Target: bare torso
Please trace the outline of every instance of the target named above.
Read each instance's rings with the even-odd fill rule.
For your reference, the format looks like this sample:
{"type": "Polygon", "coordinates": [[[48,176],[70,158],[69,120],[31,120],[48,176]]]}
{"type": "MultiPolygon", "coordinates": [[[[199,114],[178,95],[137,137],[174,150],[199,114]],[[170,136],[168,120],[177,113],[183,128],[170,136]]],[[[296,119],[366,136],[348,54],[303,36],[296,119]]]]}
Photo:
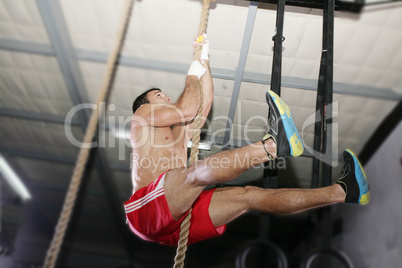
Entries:
{"type": "Polygon", "coordinates": [[[134,116],[132,121],[131,134],[132,154],[131,158],[132,164],[132,172],[133,192],[134,192],[148,185],[160,175],[168,170],[186,166],[187,162],[187,144],[188,138],[185,134],[186,127],[181,125],[177,125],[170,127],[155,127],[138,123],[138,117],[134,116]]]}
{"type": "MultiPolygon", "coordinates": [[[[196,75],[188,75],[186,79],[186,84],[185,89],[176,103],[172,103],[171,98],[158,89],[152,90],[146,94],[148,102],[137,108],[133,116],[131,127],[132,161],[132,180],[134,192],[148,185],[160,175],[170,169],[174,169],[187,166],[187,143],[192,137],[192,123],[201,104],[200,98],[199,79],[196,75]]],[[[213,87],[212,80],[207,59],[203,60],[205,75],[201,76],[204,95],[202,106],[203,112],[200,126],[204,125],[212,104],[213,98],[213,87]]]]}

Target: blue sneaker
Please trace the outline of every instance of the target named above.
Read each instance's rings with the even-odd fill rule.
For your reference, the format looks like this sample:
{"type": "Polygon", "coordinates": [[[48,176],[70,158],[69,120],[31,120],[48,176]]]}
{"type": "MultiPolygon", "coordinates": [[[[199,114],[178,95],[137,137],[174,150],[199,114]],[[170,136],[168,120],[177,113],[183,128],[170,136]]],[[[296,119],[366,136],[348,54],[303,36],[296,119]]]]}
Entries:
{"type": "Polygon", "coordinates": [[[351,203],[360,204],[364,205],[369,203],[370,199],[370,194],[366,177],[365,173],[358,159],[351,150],[347,149],[343,155],[345,159],[345,165],[340,178],[337,182],[344,190],[346,194],[345,203],[351,203]]]}
{"type": "MultiPolygon", "coordinates": [[[[262,142],[264,143],[267,139],[272,138],[277,146],[277,157],[280,158],[294,157],[298,156],[302,154],[304,149],[299,135],[296,127],[294,124],[290,111],[286,103],[275,93],[271,90],[268,90],[266,94],[266,99],[270,109],[268,121],[269,125],[269,129],[267,130],[267,134],[263,137],[262,142]]],[[[268,155],[271,160],[273,156],[268,155]]]]}

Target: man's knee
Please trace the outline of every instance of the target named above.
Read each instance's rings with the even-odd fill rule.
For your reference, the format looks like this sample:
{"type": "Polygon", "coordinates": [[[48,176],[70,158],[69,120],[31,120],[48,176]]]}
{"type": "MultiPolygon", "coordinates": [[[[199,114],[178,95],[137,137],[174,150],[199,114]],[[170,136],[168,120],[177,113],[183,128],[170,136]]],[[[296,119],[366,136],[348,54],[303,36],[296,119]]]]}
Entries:
{"type": "Polygon", "coordinates": [[[248,186],[242,187],[245,191],[245,193],[250,193],[261,190],[261,188],[254,186],[250,186],[246,185],[248,186]]]}
{"type": "Polygon", "coordinates": [[[253,196],[255,192],[255,191],[259,189],[258,187],[250,186],[247,186],[243,187],[235,187],[233,190],[232,194],[236,196],[236,200],[237,200],[242,203],[243,206],[245,210],[245,212],[249,211],[251,209],[253,201],[253,196]]]}
{"type": "Polygon", "coordinates": [[[260,196],[261,191],[267,190],[268,189],[263,189],[259,187],[251,186],[247,186],[243,187],[244,202],[246,202],[249,211],[255,209],[256,205],[257,202],[258,204],[261,200],[260,199],[261,194],[260,196]]]}
{"type": "Polygon", "coordinates": [[[261,189],[260,188],[252,186],[245,186],[243,187],[236,187],[230,188],[231,190],[231,194],[237,197],[239,197],[243,200],[248,198],[252,196],[253,192],[259,189],[261,189]]]}
{"type": "Polygon", "coordinates": [[[197,186],[201,187],[205,187],[209,185],[211,175],[209,170],[205,167],[205,162],[202,160],[198,160],[198,161],[190,166],[186,169],[186,183],[187,183],[192,186],[197,187],[197,186]]]}

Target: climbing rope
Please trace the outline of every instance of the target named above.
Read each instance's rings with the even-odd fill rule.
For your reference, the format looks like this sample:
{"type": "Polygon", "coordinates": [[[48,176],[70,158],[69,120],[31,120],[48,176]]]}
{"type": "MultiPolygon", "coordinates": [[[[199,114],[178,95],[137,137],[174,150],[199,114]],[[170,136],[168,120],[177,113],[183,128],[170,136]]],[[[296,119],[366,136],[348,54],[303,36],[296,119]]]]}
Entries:
{"type": "MultiPolygon", "coordinates": [[[[56,226],[54,235],[49,248],[47,252],[43,268],[51,268],[55,267],[57,259],[73,209],[79,188],[88,158],[90,150],[89,146],[83,145],[80,150],[69,187],[58,222],[56,226]]],[[[122,47],[129,20],[133,2],[133,0],[126,0],[124,7],[123,17],[121,19],[119,28],[112,51],[107,62],[107,69],[104,75],[101,89],[96,102],[98,104],[96,109],[92,112],[86,131],[84,139],[84,144],[90,144],[93,140],[99,121],[100,103],[105,101],[111,87],[112,79],[116,69],[116,63],[122,47]]]]}
{"type": "MultiPolygon", "coordinates": [[[[199,148],[198,150],[200,138],[203,109],[203,92],[201,80],[199,85],[200,91],[200,106],[196,116],[193,123],[193,134],[191,150],[190,155],[189,165],[194,164],[198,159],[199,148]]],[[[183,221],[181,225],[180,236],[176,253],[175,260],[174,268],[183,268],[184,264],[185,255],[187,248],[188,238],[190,226],[191,214],[192,210],[191,208],[186,217],[183,221]]],[[[199,28],[197,37],[206,33],[207,24],[210,6],[210,2],[214,2],[216,0],[204,0],[203,3],[201,16],[199,28]]],[[[197,46],[195,50],[194,60],[199,60],[201,56],[202,46],[197,46]]]]}

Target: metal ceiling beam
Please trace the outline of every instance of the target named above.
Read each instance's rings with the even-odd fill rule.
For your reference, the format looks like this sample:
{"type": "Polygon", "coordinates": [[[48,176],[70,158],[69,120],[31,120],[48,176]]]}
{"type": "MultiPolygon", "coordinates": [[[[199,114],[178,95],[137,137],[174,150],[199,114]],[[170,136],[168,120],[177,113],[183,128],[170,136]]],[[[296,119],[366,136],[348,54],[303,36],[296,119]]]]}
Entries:
{"type": "MultiPolygon", "coordinates": [[[[74,104],[77,105],[89,101],[74,49],[59,1],[47,0],[36,0],[37,5],[53,47],[68,89],[74,104]]],[[[121,202],[117,194],[116,186],[111,178],[111,174],[104,151],[98,149],[95,153],[93,161],[98,172],[100,180],[103,186],[105,193],[107,199],[119,230],[121,238],[128,254],[132,260],[134,258],[133,242],[130,238],[131,234],[124,222],[124,213],[121,202]]],[[[82,124],[84,132],[89,120],[89,114],[81,110],[78,114],[79,120],[82,124]]]]}
{"type": "MultiPolygon", "coordinates": [[[[5,155],[9,155],[15,157],[19,157],[31,159],[40,160],[48,162],[52,162],[57,163],[74,165],[76,162],[77,158],[62,156],[43,154],[39,153],[35,153],[28,151],[24,151],[16,149],[11,149],[3,147],[0,147],[0,152],[4,154],[5,155]]],[[[113,164],[108,166],[110,167],[109,168],[116,171],[129,172],[131,171],[131,169],[125,165],[113,164]]]]}
{"type": "MultiPolygon", "coordinates": [[[[12,158],[18,157],[56,163],[63,164],[75,165],[77,158],[68,157],[64,156],[50,155],[19,150],[0,147],[0,151],[3,155],[7,156],[9,160],[14,160],[11,162],[15,165],[15,159],[12,158]]],[[[66,192],[68,189],[68,185],[65,186],[61,185],[51,184],[40,182],[32,182],[32,181],[26,184],[31,188],[46,189],[44,190],[59,191],[66,192]]],[[[100,191],[95,189],[86,189],[85,192],[90,195],[100,197],[105,197],[104,191],[100,191]]],[[[113,170],[124,172],[128,172],[132,171],[125,165],[118,165],[114,164],[109,167],[113,170]]],[[[127,196],[119,195],[119,199],[123,201],[127,198],[127,196]]],[[[24,177],[28,178],[30,174],[24,173],[24,177]]],[[[24,181],[28,181],[26,178],[24,181]]]]}
{"type": "MultiPolygon", "coordinates": [[[[402,94],[397,93],[391,89],[387,88],[383,88],[361,85],[356,85],[338,82],[334,82],[334,93],[338,94],[351,95],[393,100],[402,100],[402,94]]],[[[123,66],[138,68],[149,69],[169,72],[187,74],[189,65],[170,62],[133,57],[125,56],[120,59],[119,63],[123,66]]],[[[317,80],[294,77],[282,76],[282,86],[292,88],[317,91],[317,80]]],[[[76,50],[77,58],[81,60],[103,63],[106,63],[107,59],[107,54],[102,52],[95,52],[84,50],[76,50]]],[[[241,81],[253,83],[271,85],[271,78],[269,74],[257,73],[245,71],[241,81]]],[[[216,78],[230,80],[235,80],[237,70],[233,70],[211,67],[211,73],[213,78],[216,78]]],[[[0,40],[0,49],[1,47],[1,38],[0,40]]]]}
{"type": "MultiPolygon", "coordinates": [[[[121,56],[119,60],[119,65],[137,68],[148,69],[177,73],[187,74],[189,66],[188,64],[184,64],[172,62],[163,61],[151,59],[142,58],[130,56],[121,56]]],[[[106,63],[108,58],[107,53],[103,52],[90,51],[81,49],[76,49],[76,54],[78,59],[86,61],[102,63],[106,63]]]]}
{"type": "Polygon", "coordinates": [[[76,161],[77,158],[73,158],[65,156],[50,155],[39,153],[34,153],[30,151],[24,151],[16,149],[12,149],[3,147],[0,147],[0,152],[4,154],[5,155],[9,155],[9,156],[26,158],[45,161],[49,162],[74,165],[76,161]]]}
{"type": "MultiPolygon", "coordinates": [[[[383,99],[399,101],[402,100],[402,94],[399,94],[390,88],[382,88],[363,85],[356,85],[338,82],[334,82],[334,93],[339,94],[383,99]]],[[[188,68],[188,64],[184,64],[126,56],[119,60],[120,65],[129,67],[156,70],[177,73],[187,74],[188,68]]],[[[38,54],[53,56],[57,56],[49,45],[34,44],[15,40],[0,39],[0,49],[10,50],[18,52],[38,54]]],[[[317,81],[313,79],[308,79],[293,77],[282,76],[282,86],[291,88],[315,91],[317,90],[317,81]]],[[[75,56],[77,60],[103,63],[107,63],[108,54],[103,52],[98,52],[79,49],[75,49],[75,56]]],[[[244,71],[242,82],[246,82],[271,85],[271,78],[269,74],[257,73],[244,71]]],[[[212,76],[215,78],[230,80],[235,80],[236,76],[236,70],[231,70],[211,67],[212,76]]]]}
{"type": "Polygon", "coordinates": [[[23,41],[16,40],[2,39],[0,41],[0,49],[9,50],[9,51],[26,53],[43,55],[48,56],[55,56],[55,53],[53,49],[50,45],[23,41]]]}
{"type": "Polygon", "coordinates": [[[391,0],[387,1],[379,1],[366,3],[365,6],[369,6],[378,5],[390,4],[394,3],[401,2],[402,0],[391,0]]]}
{"type": "Polygon", "coordinates": [[[232,126],[237,106],[238,98],[240,90],[242,79],[244,73],[247,57],[252,35],[255,20],[258,7],[258,3],[254,1],[251,1],[249,7],[248,12],[243,38],[239,59],[236,71],[235,80],[228,114],[228,118],[223,142],[224,144],[224,150],[229,148],[230,134],[231,134],[232,126]]]}
{"type": "MultiPolygon", "coordinates": [[[[60,124],[64,124],[66,118],[62,117],[48,114],[36,113],[29,111],[25,111],[12,109],[4,108],[0,108],[0,116],[10,117],[20,119],[29,120],[42,121],[48,123],[60,124]]],[[[73,118],[72,123],[71,121],[72,126],[81,126],[80,122],[75,118],[73,118]]]]}

